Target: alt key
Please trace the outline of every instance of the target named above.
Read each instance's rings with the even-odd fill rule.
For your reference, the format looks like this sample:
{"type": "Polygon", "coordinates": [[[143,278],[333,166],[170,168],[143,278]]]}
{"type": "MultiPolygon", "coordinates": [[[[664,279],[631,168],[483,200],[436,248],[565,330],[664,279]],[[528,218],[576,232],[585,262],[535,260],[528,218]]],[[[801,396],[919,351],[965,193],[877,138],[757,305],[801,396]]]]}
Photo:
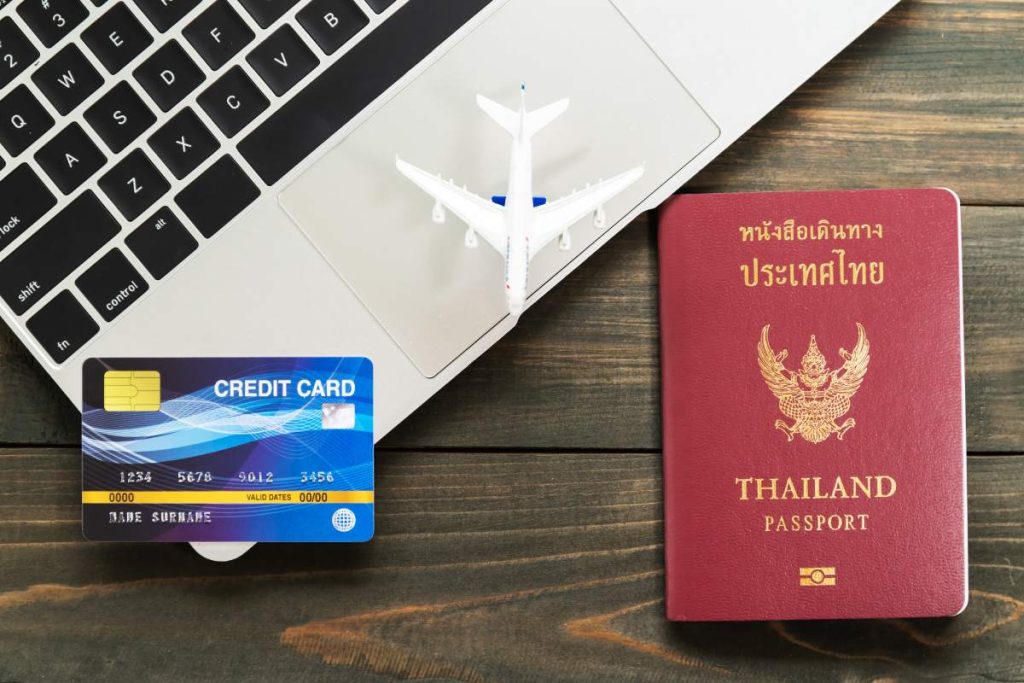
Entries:
{"type": "Polygon", "coordinates": [[[148,284],[119,249],[114,249],[98,261],[76,280],[77,285],[87,299],[107,322],[112,321],[147,291],[148,284]]]}
{"type": "Polygon", "coordinates": [[[27,322],[28,329],[56,363],[62,363],[77,351],[99,331],[98,325],[73,295],[68,291],[63,291],[54,298],[27,322]]]}
{"type": "Polygon", "coordinates": [[[126,237],[126,244],[148,270],[152,276],[158,280],[163,278],[189,255],[198,248],[198,243],[172,212],[164,206],[126,237]]]}

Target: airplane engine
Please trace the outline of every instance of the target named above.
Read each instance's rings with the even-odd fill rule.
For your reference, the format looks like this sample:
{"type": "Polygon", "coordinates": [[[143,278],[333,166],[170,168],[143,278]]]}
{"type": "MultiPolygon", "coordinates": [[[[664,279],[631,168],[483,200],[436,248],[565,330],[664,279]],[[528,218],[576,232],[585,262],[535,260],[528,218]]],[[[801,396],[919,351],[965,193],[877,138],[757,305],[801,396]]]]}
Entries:
{"type": "Polygon", "coordinates": [[[432,212],[432,218],[434,223],[438,224],[442,224],[446,222],[446,212],[444,207],[440,201],[439,201],[434,204],[432,212]]]}
{"type": "Polygon", "coordinates": [[[560,235],[558,248],[562,251],[567,251],[571,250],[572,246],[571,237],[568,232],[564,232],[560,235]]]}
{"type": "Polygon", "coordinates": [[[607,218],[605,210],[603,206],[599,206],[596,210],[594,216],[594,227],[598,229],[604,229],[607,224],[607,218]]]}
{"type": "Polygon", "coordinates": [[[473,249],[477,248],[478,244],[478,239],[475,232],[472,228],[468,228],[465,234],[464,241],[466,247],[473,249]]]}

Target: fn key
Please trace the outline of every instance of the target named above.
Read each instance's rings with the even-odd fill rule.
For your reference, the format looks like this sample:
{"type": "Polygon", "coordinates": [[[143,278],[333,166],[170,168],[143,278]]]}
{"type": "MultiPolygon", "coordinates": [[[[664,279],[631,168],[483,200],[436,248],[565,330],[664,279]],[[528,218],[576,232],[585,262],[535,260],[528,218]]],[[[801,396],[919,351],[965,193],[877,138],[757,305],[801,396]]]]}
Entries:
{"type": "Polygon", "coordinates": [[[64,362],[94,336],[100,328],[73,295],[68,291],[63,291],[54,298],[27,322],[28,329],[56,363],[64,362]]]}

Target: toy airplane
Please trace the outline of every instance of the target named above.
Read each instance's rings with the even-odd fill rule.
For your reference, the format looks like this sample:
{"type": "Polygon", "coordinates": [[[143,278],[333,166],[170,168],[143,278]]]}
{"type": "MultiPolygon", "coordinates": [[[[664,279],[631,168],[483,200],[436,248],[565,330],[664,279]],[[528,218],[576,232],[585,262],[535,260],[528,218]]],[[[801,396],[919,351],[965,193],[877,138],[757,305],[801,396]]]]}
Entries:
{"type": "Polygon", "coordinates": [[[562,251],[571,249],[569,228],[593,211],[595,228],[606,228],[604,204],[640,179],[645,172],[642,166],[553,202],[533,195],[532,178],[532,137],[568,110],[569,100],[565,99],[533,112],[526,112],[524,87],[521,108],[517,113],[478,94],[477,104],[512,136],[509,188],[506,196],[495,196],[489,201],[437,176],[425,172],[397,158],[397,170],[435,199],[432,216],[435,223],[445,223],[447,208],[469,226],[465,236],[465,247],[477,248],[479,235],[504,258],[506,297],[510,314],[516,320],[524,310],[527,296],[528,266],[533,257],[557,237],[562,251]]]}

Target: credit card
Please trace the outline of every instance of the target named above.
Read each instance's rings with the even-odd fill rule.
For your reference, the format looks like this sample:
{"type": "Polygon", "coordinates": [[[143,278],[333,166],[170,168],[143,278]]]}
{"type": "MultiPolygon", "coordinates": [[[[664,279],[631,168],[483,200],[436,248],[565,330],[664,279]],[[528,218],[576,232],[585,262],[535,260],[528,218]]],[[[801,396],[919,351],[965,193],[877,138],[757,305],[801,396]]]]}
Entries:
{"type": "Polygon", "coordinates": [[[368,358],[94,358],[84,362],[82,419],[83,531],[87,539],[101,541],[207,542],[358,542],[370,540],[374,531],[373,365],[368,358]]]}

